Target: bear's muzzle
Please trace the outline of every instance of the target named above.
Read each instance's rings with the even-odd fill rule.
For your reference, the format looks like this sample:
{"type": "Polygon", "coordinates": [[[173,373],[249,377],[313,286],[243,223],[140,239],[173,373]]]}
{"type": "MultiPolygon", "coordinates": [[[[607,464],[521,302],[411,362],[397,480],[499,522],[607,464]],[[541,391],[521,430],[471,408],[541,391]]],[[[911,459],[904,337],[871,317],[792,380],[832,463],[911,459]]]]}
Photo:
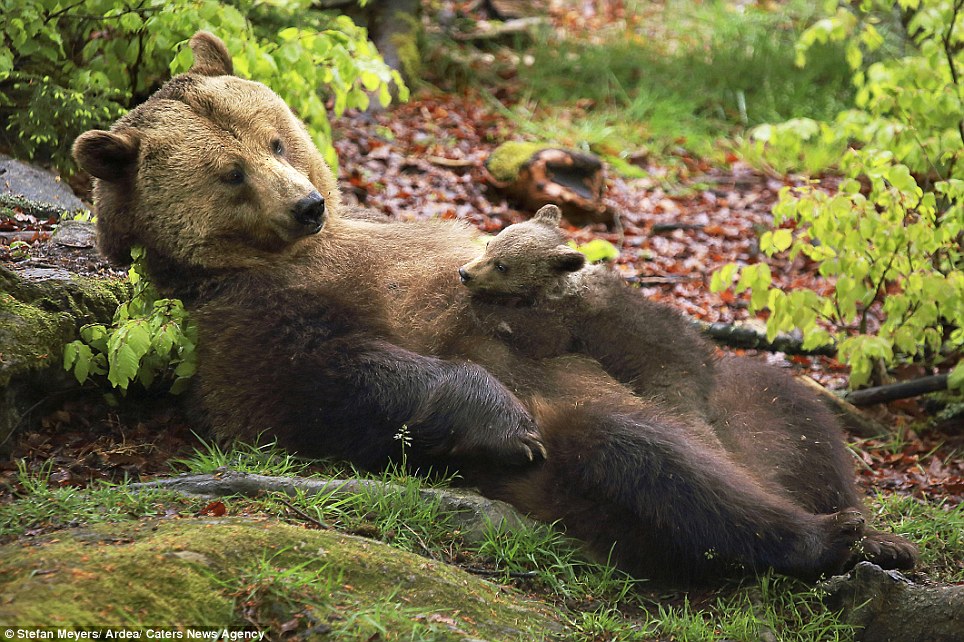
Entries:
{"type": "Polygon", "coordinates": [[[324,225],[326,218],[326,208],[324,199],[318,191],[313,191],[305,197],[296,202],[291,209],[291,213],[295,220],[306,228],[308,234],[314,234],[321,230],[324,225]]]}

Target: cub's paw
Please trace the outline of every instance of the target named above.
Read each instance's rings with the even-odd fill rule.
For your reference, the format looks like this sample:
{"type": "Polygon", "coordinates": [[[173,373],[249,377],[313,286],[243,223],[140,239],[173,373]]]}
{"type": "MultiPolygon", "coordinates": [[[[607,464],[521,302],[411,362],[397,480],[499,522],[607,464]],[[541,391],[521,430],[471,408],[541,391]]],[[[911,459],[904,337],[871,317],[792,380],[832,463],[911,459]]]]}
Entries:
{"type": "Polygon", "coordinates": [[[869,561],[885,569],[897,569],[908,570],[914,567],[918,558],[918,549],[916,545],[900,536],[871,529],[867,529],[856,550],[854,562],[869,561]]]}

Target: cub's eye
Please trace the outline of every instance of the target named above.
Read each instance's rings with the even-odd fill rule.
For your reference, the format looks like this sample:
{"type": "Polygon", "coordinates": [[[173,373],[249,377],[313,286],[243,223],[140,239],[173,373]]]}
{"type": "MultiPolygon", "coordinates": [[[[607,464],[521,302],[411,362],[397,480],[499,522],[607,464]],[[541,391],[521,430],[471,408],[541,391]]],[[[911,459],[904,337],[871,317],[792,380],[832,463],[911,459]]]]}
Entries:
{"type": "Polygon", "coordinates": [[[240,169],[234,168],[222,176],[221,179],[225,184],[236,186],[240,185],[244,182],[245,178],[244,172],[240,169]]]}
{"type": "Polygon", "coordinates": [[[271,143],[271,148],[273,153],[280,156],[284,154],[285,149],[284,144],[281,139],[274,139],[271,143]]]}
{"type": "Polygon", "coordinates": [[[495,262],[495,269],[500,272],[505,273],[507,270],[506,266],[502,263],[501,262],[497,262],[496,264],[495,262]]]}

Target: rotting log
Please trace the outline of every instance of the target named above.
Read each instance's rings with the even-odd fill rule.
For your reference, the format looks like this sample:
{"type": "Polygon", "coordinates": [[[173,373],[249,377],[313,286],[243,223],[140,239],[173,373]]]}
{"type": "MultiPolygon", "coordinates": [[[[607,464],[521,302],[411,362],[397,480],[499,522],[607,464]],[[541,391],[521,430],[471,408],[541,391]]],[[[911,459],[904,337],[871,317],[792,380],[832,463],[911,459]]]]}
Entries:
{"type": "Polygon", "coordinates": [[[558,205],[568,222],[578,226],[601,222],[611,227],[616,221],[615,212],[602,201],[605,188],[605,170],[602,161],[596,156],[572,150],[561,149],[547,144],[511,141],[502,144],[492,152],[485,164],[488,173],[487,180],[495,187],[516,200],[525,208],[534,212],[546,204],[558,205]]]}

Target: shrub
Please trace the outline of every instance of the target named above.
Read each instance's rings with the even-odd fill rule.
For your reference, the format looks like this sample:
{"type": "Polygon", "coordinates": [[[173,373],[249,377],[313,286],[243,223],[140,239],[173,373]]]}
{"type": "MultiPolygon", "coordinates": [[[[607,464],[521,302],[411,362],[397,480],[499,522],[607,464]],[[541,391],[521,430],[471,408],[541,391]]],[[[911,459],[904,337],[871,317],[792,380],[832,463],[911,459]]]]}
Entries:
{"type": "Polygon", "coordinates": [[[209,29],[223,39],[232,53],[237,74],[255,77],[271,86],[299,113],[328,162],[335,163],[324,99],[330,97],[336,115],[349,107],[368,107],[370,91],[385,105],[390,99],[389,84],[395,82],[403,99],[407,92],[398,74],[386,66],[363,30],[344,16],[331,16],[312,9],[310,0],[280,0],[270,3],[270,10],[251,0],[228,3],[212,0],[83,0],[74,3],[55,0],[8,0],[0,33],[0,129],[7,145],[19,156],[48,160],[63,172],[75,169],[68,151],[75,137],[87,129],[104,127],[157,88],[170,74],[186,70],[193,60],[190,50],[183,44],[198,29],[209,29]],[[169,52],[180,47],[172,63],[169,52]]]}
{"type": "MultiPolygon", "coordinates": [[[[788,250],[790,258],[802,254],[817,264],[820,275],[832,280],[833,288],[826,295],[806,288],[787,292],[771,286],[770,269],[764,264],[740,267],[731,263],[713,275],[711,289],[724,290],[738,274],[736,291],[751,290],[751,311],[769,308],[768,335],[797,328],[804,333],[806,348],[837,341],[840,359],[851,366],[851,387],[869,382],[876,362],[888,366],[912,360],[930,367],[953,366],[964,348],[964,258],[961,245],[964,236],[964,91],[959,74],[964,70],[964,3],[959,0],[901,0],[909,53],[866,64],[864,52],[877,50],[884,41],[874,24],[892,6],[882,0],[866,0],[856,10],[844,2],[831,17],[819,21],[802,35],[797,55],[803,61],[810,44],[833,40],[844,41],[858,91],[853,109],[841,113],[831,124],[818,124],[816,129],[788,125],[767,131],[770,136],[816,133],[822,142],[850,141],[839,167],[845,178],[834,195],[814,186],[784,188],[773,211],[775,224],[785,226],[762,235],[760,247],[769,256],[788,250]]],[[[964,390],[964,364],[958,364],[950,374],[950,387],[964,390]]],[[[783,147],[806,146],[800,135],[783,147]]]]}

